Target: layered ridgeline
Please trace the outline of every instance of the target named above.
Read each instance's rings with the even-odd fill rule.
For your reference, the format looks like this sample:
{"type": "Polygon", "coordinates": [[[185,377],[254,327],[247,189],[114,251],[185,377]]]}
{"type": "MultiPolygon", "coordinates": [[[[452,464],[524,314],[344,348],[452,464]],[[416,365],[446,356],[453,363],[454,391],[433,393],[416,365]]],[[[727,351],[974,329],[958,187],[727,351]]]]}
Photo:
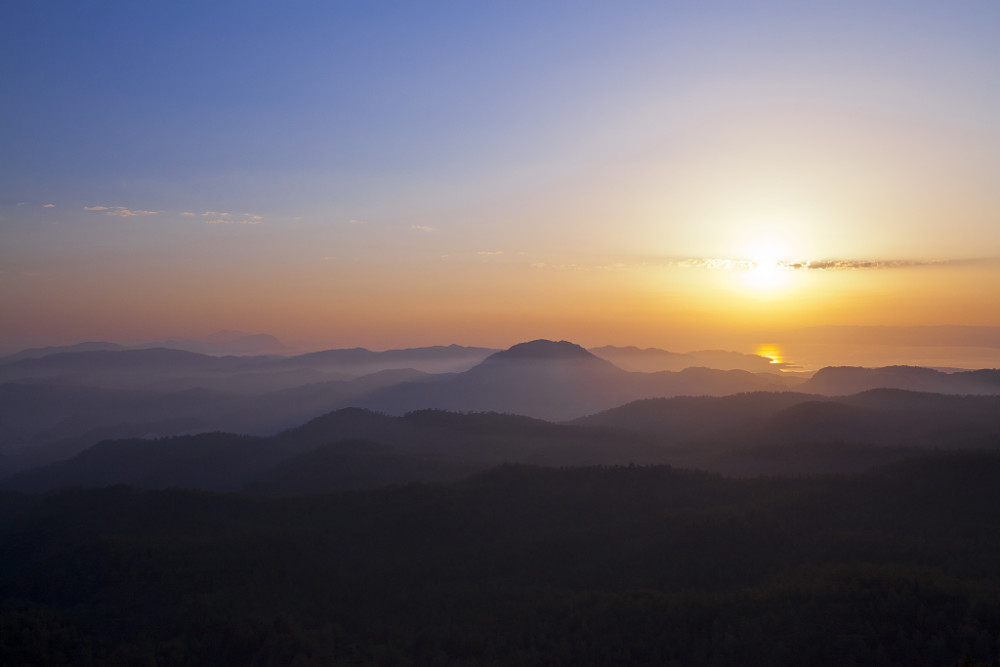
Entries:
{"type": "MultiPolygon", "coordinates": [[[[171,349],[92,349],[23,356],[0,363],[0,477],[67,458],[102,440],[161,437],[220,431],[268,437],[338,408],[361,407],[394,416],[428,408],[456,412],[503,412],[553,421],[578,419],[640,399],[685,396],[724,396],[738,393],[796,391],[827,396],[846,395],[880,387],[958,394],[992,395],[1000,391],[999,371],[989,370],[948,373],[912,367],[822,369],[807,381],[797,375],[695,366],[678,371],[630,372],[571,342],[538,340],[513,346],[505,351],[448,346],[374,352],[365,349],[333,350],[289,357],[267,356],[212,356],[171,349]]],[[[762,357],[708,352],[691,354],[733,361],[768,364],[762,357]]],[[[613,349],[626,355],[660,356],[661,351],[613,349]]],[[[841,417],[817,415],[832,423],[835,434],[841,417]]]]}
{"type": "Polygon", "coordinates": [[[951,396],[892,390],[875,390],[836,399],[793,392],[759,392],[717,397],[683,397],[641,400],[565,424],[500,413],[459,413],[425,409],[397,417],[358,408],[340,409],[269,438],[214,433],[158,439],[105,440],[64,461],[18,473],[0,482],[0,488],[21,491],[43,491],[65,487],[125,484],[148,488],[178,487],[209,490],[272,493],[313,493],[408,482],[451,480],[502,463],[515,462],[554,466],[662,464],[742,475],[854,472],[943,450],[1000,451],[1000,396],[951,396]]]}
{"type": "Polygon", "coordinates": [[[688,394],[722,394],[751,390],[783,388],[796,380],[773,374],[756,375],[743,371],[691,369],[677,373],[629,373],[569,342],[534,341],[500,352],[488,349],[446,346],[377,352],[361,349],[330,350],[291,357],[217,357],[170,349],[58,351],[41,357],[16,358],[0,367],[0,471],[12,471],[63,458],[106,438],[153,437],[221,430],[253,435],[270,435],[339,407],[358,406],[398,415],[414,409],[434,408],[465,411],[500,411],[557,420],[581,416],[643,397],[688,394]]]}

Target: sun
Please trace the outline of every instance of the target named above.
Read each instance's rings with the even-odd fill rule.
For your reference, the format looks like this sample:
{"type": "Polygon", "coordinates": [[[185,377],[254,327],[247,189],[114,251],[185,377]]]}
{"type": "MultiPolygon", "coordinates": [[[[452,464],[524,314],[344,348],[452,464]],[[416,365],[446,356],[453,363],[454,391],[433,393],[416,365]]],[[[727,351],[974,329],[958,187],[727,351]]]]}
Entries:
{"type": "Polygon", "coordinates": [[[783,263],[787,251],[782,243],[769,240],[764,240],[756,243],[747,248],[745,255],[748,263],[746,278],[746,283],[752,288],[763,291],[772,291],[781,287],[786,283],[788,272],[783,263]]]}

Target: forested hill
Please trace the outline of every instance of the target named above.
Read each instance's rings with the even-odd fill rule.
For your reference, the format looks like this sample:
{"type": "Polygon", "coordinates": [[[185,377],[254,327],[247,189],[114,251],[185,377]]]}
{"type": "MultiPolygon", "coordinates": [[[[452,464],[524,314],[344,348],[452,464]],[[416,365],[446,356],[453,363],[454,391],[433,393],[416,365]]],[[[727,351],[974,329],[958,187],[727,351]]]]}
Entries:
{"type": "Polygon", "coordinates": [[[281,499],[179,491],[139,491],[123,487],[68,491],[41,497],[0,495],[0,664],[146,665],[150,664],[651,665],[954,665],[964,658],[990,664],[1000,651],[1000,457],[987,454],[954,454],[908,462],[861,476],[733,479],[663,467],[547,468],[504,466],[453,484],[397,486],[375,491],[281,499]]]}

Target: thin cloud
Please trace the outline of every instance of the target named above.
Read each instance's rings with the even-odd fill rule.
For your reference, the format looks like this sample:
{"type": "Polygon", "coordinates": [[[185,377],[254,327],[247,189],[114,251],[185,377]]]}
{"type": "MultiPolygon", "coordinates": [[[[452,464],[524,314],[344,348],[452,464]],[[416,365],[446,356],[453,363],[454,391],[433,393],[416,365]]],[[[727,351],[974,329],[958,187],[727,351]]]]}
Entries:
{"type": "Polygon", "coordinates": [[[486,256],[492,256],[503,255],[504,251],[500,250],[494,251],[490,251],[485,250],[481,251],[477,251],[477,255],[486,256]]]}
{"type": "Polygon", "coordinates": [[[262,224],[262,220],[259,215],[252,218],[241,220],[239,224],[244,225],[253,225],[262,224]]]}
{"type": "Polygon", "coordinates": [[[142,216],[149,215],[157,215],[157,212],[145,210],[132,210],[125,208],[116,207],[115,210],[107,211],[106,215],[110,215],[124,217],[142,216]]]}
{"type": "Polygon", "coordinates": [[[197,214],[192,212],[183,212],[179,215],[193,217],[197,216],[197,214]]]}
{"type": "MultiPolygon", "coordinates": [[[[778,261],[773,264],[776,269],[794,271],[837,271],[880,270],[902,268],[955,266],[997,261],[995,257],[980,259],[914,260],[839,259],[808,260],[802,261],[778,261]]],[[[664,260],[667,265],[682,268],[697,268],[715,270],[751,270],[759,265],[754,260],[733,258],[689,258],[668,258],[664,260]]]]}
{"type": "Polygon", "coordinates": [[[357,219],[351,219],[349,220],[348,220],[347,224],[352,225],[365,225],[369,224],[369,221],[365,220],[357,219]]]}
{"type": "Polygon", "coordinates": [[[55,207],[55,205],[50,203],[48,203],[43,205],[44,208],[51,208],[55,207]]]}
{"type": "Polygon", "coordinates": [[[438,231],[433,227],[422,225],[411,225],[410,229],[416,231],[427,233],[438,231]]]}
{"type": "Polygon", "coordinates": [[[205,217],[230,217],[233,215],[228,212],[206,211],[200,214],[205,217]]]}
{"type": "Polygon", "coordinates": [[[205,221],[206,224],[233,224],[234,222],[232,219],[216,218],[214,219],[210,219],[205,221]]]}
{"type": "Polygon", "coordinates": [[[84,209],[90,211],[105,211],[109,210],[109,207],[100,205],[96,206],[84,206],[84,209]]]}

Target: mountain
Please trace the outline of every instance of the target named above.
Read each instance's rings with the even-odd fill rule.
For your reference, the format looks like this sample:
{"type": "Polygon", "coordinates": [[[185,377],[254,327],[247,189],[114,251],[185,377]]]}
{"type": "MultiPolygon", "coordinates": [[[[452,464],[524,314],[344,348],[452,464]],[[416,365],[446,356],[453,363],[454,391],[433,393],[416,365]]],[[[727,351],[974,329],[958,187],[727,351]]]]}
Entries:
{"type": "Polygon", "coordinates": [[[644,397],[689,394],[725,394],[743,391],[786,388],[793,381],[777,375],[695,368],[680,372],[640,373],[628,372],[572,343],[564,341],[537,340],[520,344],[492,355],[470,370],[454,375],[431,377],[419,382],[407,383],[377,391],[351,404],[392,414],[402,414],[414,410],[432,408],[453,411],[489,411],[506,412],[555,421],[572,419],[644,397]]]}
{"type": "Polygon", "coordinates": [[[249,334],[233,331],[221,331],[201,339],[168,339],[159,341],[125,344],[106,342],[86,342],[73,345],[26,349],[0,359],[0,364],[31,358],[38,358],[58,353],[77,352],[129,350],[164,348],[209,355],[229,355],[250,356],[287,354],[294,351],[292,347],[267,334],[249,334]]]}
{"type": "Polygon", "coordinates": [[[469,347],[452,344],[447,346],[437,346],[379,351],[373,351],[365,348],[333,349],[313,352],[286,358],[279,365],[289,368],[307,368],[338,371],[357,375],[368,374],[387,369],[410,368],[429,373],[443,373],[464,371],[479,363],[497,350],[489,348],[469,347]]]}
{"type": "Polygon", "coordinates": [[[71,486],[88,487],[122,484],[151,488],[178,487],[225,491],[244,489],[273,493],[299,493],[375,486],[394,482],[450,479],[508,461],[561,465],[668,462],[675,458],[670,447],[640,434],[610,437],[606,431],[553,424],[521,416],[492,413],[468,414],[422,411],[397,418],[352,407],[330,413],[266,439],[224,433],[214,433],[153,439],[108,440],[97,444],[64,461],[21,472],[0,483],[0,488],[22,491],[42,491],[71,486]]]}
{"type": "Polygon", "coordinates": [[[792,392],[751,392],[718,397],[710,396],[685,396],[670,398],[642,399],[570,422],[582,426],[621,429],[666,436],[683,440],[740,437],[759,429],[771,418],[782,410],[812,400],[823,399],[819,396],[792,392]]]}
{"type": "Polygon", "coordinates": [[[882,446],[937,449],[1000,448],[1000,396],[963,396],[932,394],[886,389],[879,389],[836,398],[812,394],[759,392],[721,397],[686,397],[638,401],[574,421],[575,425],[627,430],[689,441],[706,441],[737,448],[767,445],[793,445],[798,443],[847,442],[882,446]]]}
{"type": "Polygon", "coordinates": [[[24,359],[31,359],[38,358],[58,353],[71,352],[110,351],[128,349],[127,346],[108,342],[85,342],[77,344],[64,346],[51,346],[39,348],[28,348],[7,356],[0,357],[0,364],[5,364],[24,359]]]}
{"type": "Polygon", "coordinates": [[[874,368],[841,366],[822,368],[800,386],[801,391],[827,395],[847,395],[878,388],[889,388],[943,394],[1000,394],[1000,370],[989,369],[949,373],[927,368],[910,366],[893,366],[874,368]]]}
{"type": "Polygon", "coordinates": [[[744,370],[752,372],[776,372],[783,367],[766,357],[721,350],[708,350],[685,353],[677,353],[655,348],[649,348],[605,346],[589,349],[593,354],[609,361],[626,370],[640,372],[677,371],[692,367],[704,367],[722,370],[744,370]]]}
{"type": "MultiPolygon", "coordinates": [[[[125,484],[155,488],[174,486],[212,490],[248,489],[263,493],[303,493],[375,486],[392,483],[451,479],[507,461],[552,466],[585,465],[664,464],[744,475],[854,472],[938,450],[1000,450],[1000,396],[951,396],[889,390],[877,390],[835,398],[784,392],[642,400],[564,425],[512,414],[420,410],[396,417],[359,408],[339,409],[267,438],[218,433],[151,439],[105,440],[67,460],[18,473],[0,484],[1,489],[38,492],[62,487],[125,484]]],[[[510,361],[506,354],[495,364],[510,361]]]]}

